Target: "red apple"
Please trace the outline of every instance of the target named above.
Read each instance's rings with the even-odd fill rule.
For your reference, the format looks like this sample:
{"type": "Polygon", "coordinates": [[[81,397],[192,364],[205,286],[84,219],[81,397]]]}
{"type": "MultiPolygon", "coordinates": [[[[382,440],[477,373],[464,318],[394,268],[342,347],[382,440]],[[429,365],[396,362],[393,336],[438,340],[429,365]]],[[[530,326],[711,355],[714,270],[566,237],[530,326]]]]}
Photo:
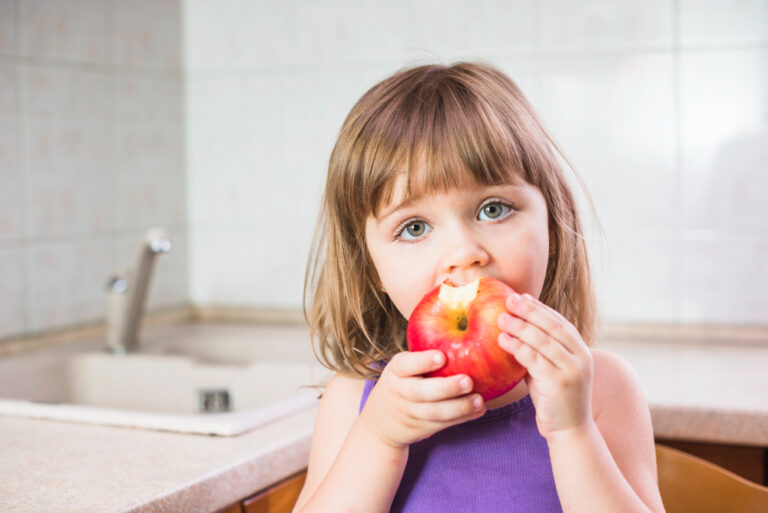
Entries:
{"type": "Polygon", "coordinates": [[[505,301],[514,290],[499,280],[488,278],[481,278],[465,285],[456,287],[447,282],[440,285],[424,296],[411,315],[407,327],[407,342],[409,350],[416,351],[439,349],[446,355],[446,364],[441,368],[426,375],[427,377],[466,374],[472,378],[474,383],[473,391],[479,393],[486,402],[505,393],[522,380],[527,371],[514,357],[499,346],[497,340],[501,332],[497,324],[497,318],[503,312],[507,312],[505,301]]]}

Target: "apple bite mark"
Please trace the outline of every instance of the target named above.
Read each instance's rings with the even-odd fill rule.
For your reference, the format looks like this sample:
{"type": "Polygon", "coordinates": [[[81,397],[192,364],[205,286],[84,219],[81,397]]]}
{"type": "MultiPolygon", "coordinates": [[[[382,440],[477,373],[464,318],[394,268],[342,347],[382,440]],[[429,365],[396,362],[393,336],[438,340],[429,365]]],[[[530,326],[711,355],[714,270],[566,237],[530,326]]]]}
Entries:
{"type": "Polygon", "coordinates": [[[469,324],[468,311],[471,304],[477,295],[479,284],[479,279],[466,285],[457,287],[452,285],[446,280],[440,287],[438,298],[447,308],[452,309],[455,316],[454,326],[460,332],[466,332],[469,324]]]}

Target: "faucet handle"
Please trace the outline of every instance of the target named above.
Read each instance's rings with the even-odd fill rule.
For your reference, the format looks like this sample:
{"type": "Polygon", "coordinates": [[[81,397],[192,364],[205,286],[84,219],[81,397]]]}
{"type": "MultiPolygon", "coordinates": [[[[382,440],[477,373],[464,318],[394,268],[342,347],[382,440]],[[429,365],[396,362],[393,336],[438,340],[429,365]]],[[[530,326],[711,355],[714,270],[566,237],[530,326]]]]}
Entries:
{"type": "Polygon", "coordinates": [[[106,283],[106,290],[111,293],[123,294],[127,291],[128,287],[128,279],[126,273],[122,272],[111,275],[108,279],[106,283]]]}
{"type": "Polygon", "coordinates": [[[148,248],[154,253],[166,253],[170,251],[172,246],[167,231],[161,228],[152,228],[146,233],[144,241],[148,248]]]}

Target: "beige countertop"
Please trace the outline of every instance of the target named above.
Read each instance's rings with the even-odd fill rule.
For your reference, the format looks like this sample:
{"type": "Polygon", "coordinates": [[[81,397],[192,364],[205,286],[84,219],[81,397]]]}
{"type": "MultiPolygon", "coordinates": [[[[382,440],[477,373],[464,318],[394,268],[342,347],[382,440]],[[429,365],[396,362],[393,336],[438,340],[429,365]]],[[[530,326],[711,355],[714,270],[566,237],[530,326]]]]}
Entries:
{"type": "MultiPolygon", "coordinates": [[[[316,406],[235,437],[211,437],[8,417],[0,417],[0,512],[60,511],[65,512],[122,512],[216,511],[306,467],[316,406]]],[[[768,446],[768,347],[759,344],[743,345],[656,342],[624,335],[598,345],[624,356],[637,371],[650,405],[656,436],[664,438],[768,446]]]]}
{"type": "Polygon", "coordinates": [[[655,342],[621,341],[607,341],[598,346],[617,353],[626,359],[637,372],[650,407],[656,438],[662,438],[768,447],[768,347],[739,345],[655,342]]]}
{"type": "Polygon", "coordinates": [[[306,467],[316,408],[311,408],[236,437],[213,437],[8,417],[0,417],[0,511],[5,512],[207,512],[216,511],[306,467]]]}

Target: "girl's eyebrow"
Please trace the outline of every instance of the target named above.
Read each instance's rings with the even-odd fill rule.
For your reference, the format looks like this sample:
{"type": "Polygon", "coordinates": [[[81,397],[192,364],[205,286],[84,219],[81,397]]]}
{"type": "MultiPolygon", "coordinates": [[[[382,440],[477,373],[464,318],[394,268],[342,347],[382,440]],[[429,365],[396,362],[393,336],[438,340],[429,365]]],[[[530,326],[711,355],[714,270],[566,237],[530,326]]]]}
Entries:
{"type": "Polygon", "coordinates": [[[400,210],[408,207],[414,203],[417,198],[411,197],[406,199],[400,203],[386,210],[380,215],[376,218],[377,220],[377,224],[381,224],[384,220],[396,212],[400,210]]]}

